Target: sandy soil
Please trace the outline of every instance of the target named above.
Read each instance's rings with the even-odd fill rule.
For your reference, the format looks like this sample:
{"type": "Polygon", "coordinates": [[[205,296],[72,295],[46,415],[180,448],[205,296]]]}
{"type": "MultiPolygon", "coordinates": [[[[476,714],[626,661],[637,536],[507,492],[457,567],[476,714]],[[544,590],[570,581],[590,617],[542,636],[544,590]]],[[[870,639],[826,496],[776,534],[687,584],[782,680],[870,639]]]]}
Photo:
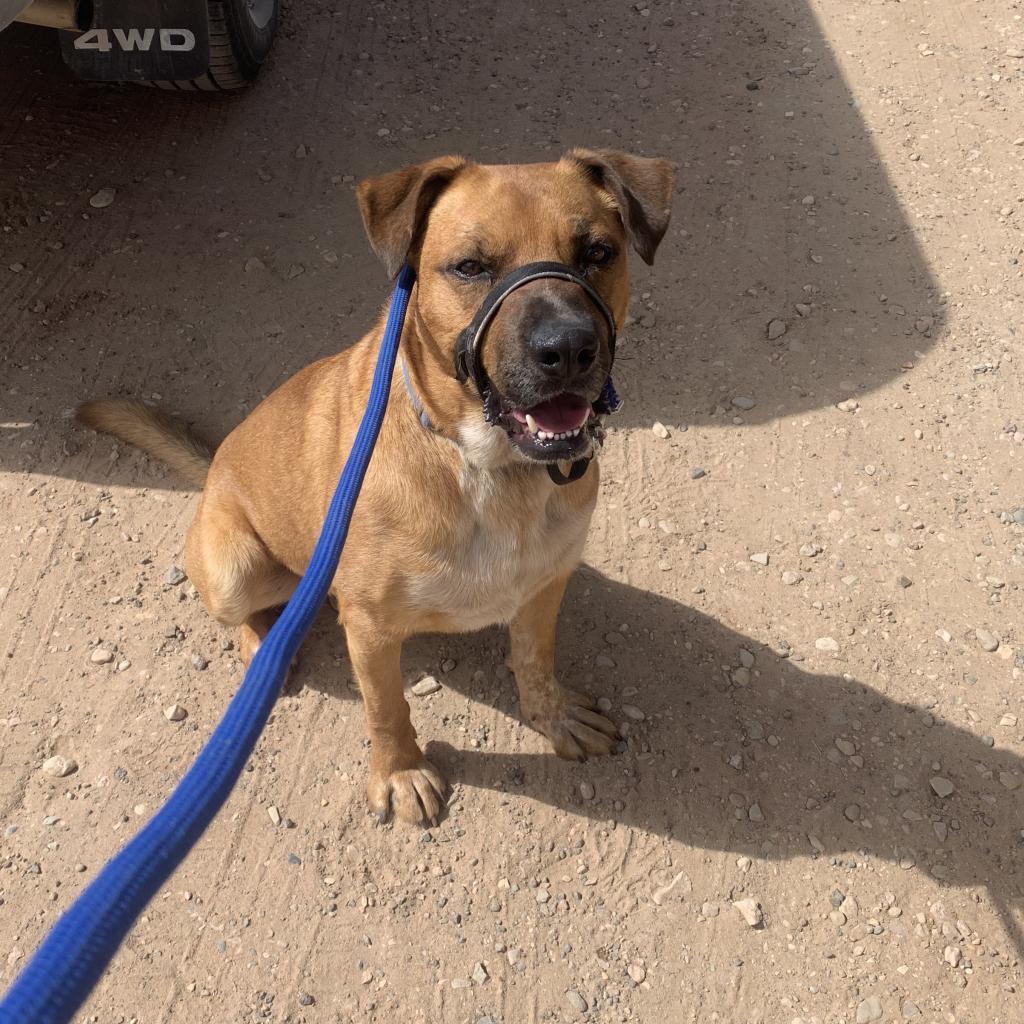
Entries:
{"type": "Polygon", "coordinates": [[[67,903],[166,797],[210,732],[242,676],[230,640],[173,573],[197,496],[140,454],[72,428],[68,412],[80,398],[115,392],[153,397],[218,438],[295,369],[356,339],[386,297],[387,285],[360,232],[352,188],[357,177],[451,150],[494,162],[546,158],[574,144],[612,145],[681,162],[674,223],[654,269],[637,268],[635,311],[620,348],[617,378],[627,403],[609,435],[599,513],[560,627],[562,678],[608,700],[628,739],[620,755],[578,767],[556,761],[520,722],[501,632],[419,640],[406,651],[409,681],[431,672],[444,688],[414,702],[415,722],[456,785],[448,819],[431,834],[379,826],[365,814],[363,721],[339,633],[326,613],[306,646],[300,695],[283,700],[230,804],[134,931],[79,1019],[97,1022],[723,1022],[1017,1022],[1024,1011],[1024,615],[1024,385],[1020,344],[1024,207],[1024,20],[1012,0],[812,0],[543,4],[291,3],[272,65],[248,95],[213,99],[72,82],[43,31],[16,28],[0,39],[0,981],[6,986],[67,903]],[[64,779],[41,769],[56,754],[78,762],[64,779]],[[754,900],[764,921],[753,929],[733,903],[754,900]],[[106,209],[88,203],[101,187],[116,190],[106,209]]]}

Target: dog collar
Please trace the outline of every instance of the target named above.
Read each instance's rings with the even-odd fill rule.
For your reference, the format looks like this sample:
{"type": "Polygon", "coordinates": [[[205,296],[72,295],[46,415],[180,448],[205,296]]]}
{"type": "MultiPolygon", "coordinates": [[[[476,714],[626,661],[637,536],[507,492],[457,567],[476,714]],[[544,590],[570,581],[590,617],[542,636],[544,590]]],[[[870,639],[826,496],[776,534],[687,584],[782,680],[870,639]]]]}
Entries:
{"type": "MultiPolygon", "coordinates": [[[[455,352],[455,374],[460,383],[472,380],[483,402],[485,419],[494,426],[499,425],[500,407],[479,354],[485,334],[503,302],[516,290],[534,281],[549,278],[564,280],[581,287],[605,319],[608,328],[611,360],[614,361],[617,329],[614,317],[604,300],[591,283],[567,265],[552,261],[539,261],[524,265],[497,281],[488,293],[467,328],[460,334],[455,352]]],[[[584,475],[593,455],[573,462],[568,474],[563,474],[557,464],[547,464],[547,471],[553,482],[559,485],[571,483],[584,475]]],[[[599,415],[617,412],[621,405],[610,375],[593,409],[599,415]]]]}

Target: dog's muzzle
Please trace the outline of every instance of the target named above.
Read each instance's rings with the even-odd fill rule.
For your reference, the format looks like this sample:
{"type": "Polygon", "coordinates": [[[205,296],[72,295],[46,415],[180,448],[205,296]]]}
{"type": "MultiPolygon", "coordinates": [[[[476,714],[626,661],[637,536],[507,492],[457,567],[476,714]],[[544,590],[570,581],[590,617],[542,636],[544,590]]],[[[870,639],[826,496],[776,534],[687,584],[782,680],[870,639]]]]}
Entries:
{"type": "MultiPolygon", "coordinates": [[[[610,364],[614,362],[617,329],[613,314],[592,284],[567,265],[553,261],[539,261],[524,265],[497,281],[488,293],[468,326],[459,336],[455,352],[455,372],[460,384],[472,380],[481,398],[487,422],[498,426],[501,416],[500,402],[480,358],[480,352],[484,337],[504,301],[516,290],[535,281],[548,278],[567,281],[581,288],[607,322],[610,364]]],[[[621,404],[609,374],[601,394],[592,407],[598,416],[617,412],[621,404]]],[[[559,485],[579,479],[585,472],[590,461],[588,457],[574,461],[569,474],[564,474],[553,464],[547,467],[552,480],[559,485]]]]}

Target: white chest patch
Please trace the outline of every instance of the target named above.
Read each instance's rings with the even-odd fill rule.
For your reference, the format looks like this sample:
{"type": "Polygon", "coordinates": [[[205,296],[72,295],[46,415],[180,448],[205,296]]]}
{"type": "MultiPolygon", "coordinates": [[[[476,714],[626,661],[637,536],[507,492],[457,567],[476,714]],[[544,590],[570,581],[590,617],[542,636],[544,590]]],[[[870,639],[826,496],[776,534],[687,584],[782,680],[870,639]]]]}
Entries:
{"type": "Polygon", "coordinates": [[[509,622],[528,599],[553,578],[573,568],[581,556],[592,508],[569,509],[546,478],[537,473],[530,487],[515,482],[508,472],[467,465],[462,482],[465,497],[462,514],[454,529],[453,544],[435,553],[431,569],[410,581],[408,596],[414,607],[428,614],[446,614],[461,632],[509,622]]]}

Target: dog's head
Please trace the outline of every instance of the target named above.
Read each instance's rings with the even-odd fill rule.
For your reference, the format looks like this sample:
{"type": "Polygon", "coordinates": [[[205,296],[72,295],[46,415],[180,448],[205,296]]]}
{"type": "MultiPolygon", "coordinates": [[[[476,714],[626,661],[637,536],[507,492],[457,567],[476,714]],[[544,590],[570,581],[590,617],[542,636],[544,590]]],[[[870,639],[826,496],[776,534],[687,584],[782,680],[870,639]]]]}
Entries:
{"type": "MultiPolygon", "coordinates": [[[[408,261],[417,272],[416,320],[435,354],[454,373],[457,342],[496,282],[521,266],[542,260],[565,264],[595,288],[619,325],[627,313],[629,284],[627,250],[631,245],[649,264],[667,228],[676,173],[672,163],[609,151],[575,150],[551,164],[485,166],[448,156],[361,182],[357,195],[370,242],[392,276],[408,261]]],[[[571,281],[545,277],[516,289],[503,301],[483,336],[478,358],[491,387],[491,405],[516,452],[533,461],[572,460],[586,455],[592,446],[593,404],[600,398],[611,369],[613,340],[607,318],[582,286],[571,281]]]]}

